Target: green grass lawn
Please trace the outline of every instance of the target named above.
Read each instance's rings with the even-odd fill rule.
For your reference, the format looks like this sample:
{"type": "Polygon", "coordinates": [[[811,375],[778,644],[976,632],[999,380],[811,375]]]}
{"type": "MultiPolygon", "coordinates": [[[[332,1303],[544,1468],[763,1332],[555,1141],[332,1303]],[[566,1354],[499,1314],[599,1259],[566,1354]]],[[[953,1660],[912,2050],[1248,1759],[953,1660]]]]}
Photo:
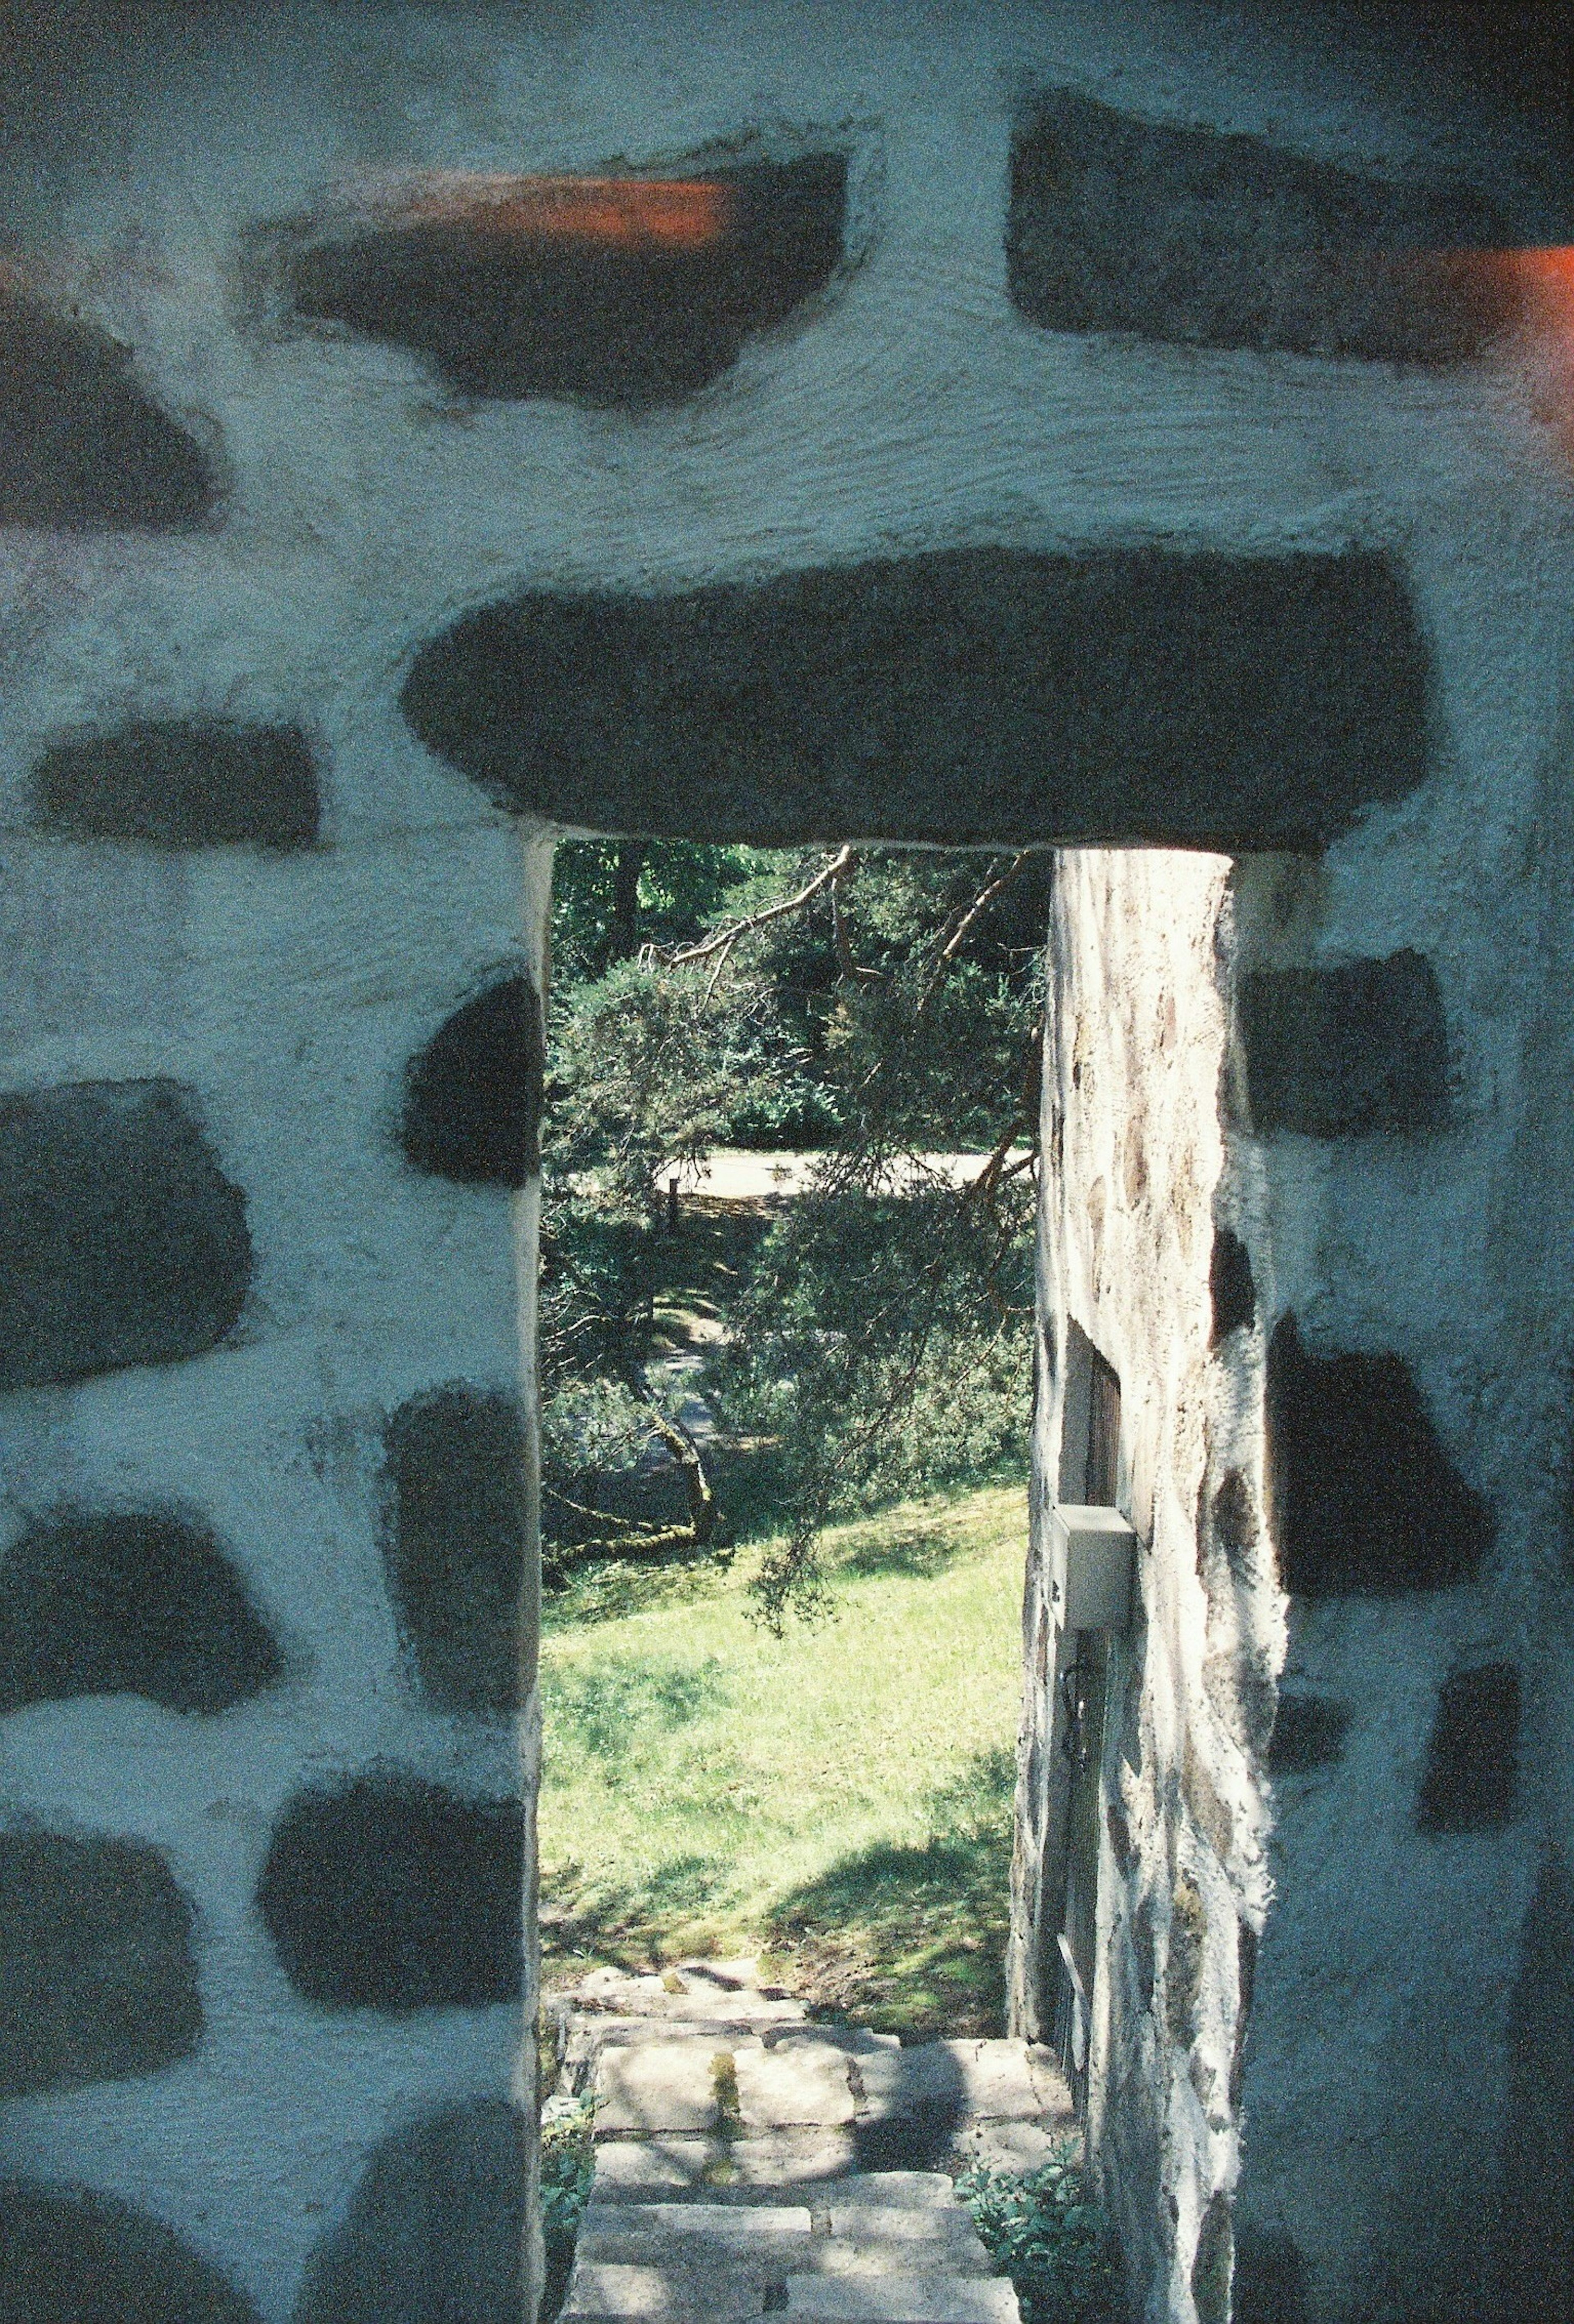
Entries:
{"type": "Polygon", "coordinates": [[[1016,1486],[984,1488],[835,1528],[824,1544],[831,1618],[776,1640],[748,1618],[753,1554],[654,1569],[592,1567],[549,1602],[542,1656],[545,1759],[541,1805],[544,1963],[549,1980],[595,1960],[642,1967],[682,1956],[762,1950],[773,1972],[822,2009],[907,2034],[1000,2032],[1027,1497],[1016,1486]]]}

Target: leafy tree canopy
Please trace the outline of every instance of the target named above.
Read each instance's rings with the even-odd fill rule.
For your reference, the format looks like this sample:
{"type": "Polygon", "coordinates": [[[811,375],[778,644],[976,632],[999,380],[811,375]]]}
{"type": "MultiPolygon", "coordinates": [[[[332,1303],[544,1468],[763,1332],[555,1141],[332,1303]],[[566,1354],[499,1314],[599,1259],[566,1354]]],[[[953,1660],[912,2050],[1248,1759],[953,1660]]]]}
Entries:
{"type": "Polygon", "coordinates": [[[727,1303],[726,1342],[708,1378],[733,1429],[775,1444],[782,1540],[758,1580],[759,1604],[772,1625],[816,1603],[813,1539],[829,1517],[990,1466],[1021,1447],[1029,1397],[1032,1205],[1050,857],[957,854],[598,843],[558,851],[543,1236],[542,1342],[548,1539],[560,1557],[591,1543],[634,1554],[716,1537],[718,1511],[699,1449],[652,1373],[659,1351],[657,1280],[667,1259],[658,1175],[721,1145],[813,1146],[819,1157],[809,1190],[764,1228],[727,1303]],[[606,1510],[599,1484],[655,1436],[685,1480],[688,1519],[662,1526],[606,1510]],[[977,1185],[958,1188],[926,1157],[964,1149],[991,1157],[977,1185]]]}

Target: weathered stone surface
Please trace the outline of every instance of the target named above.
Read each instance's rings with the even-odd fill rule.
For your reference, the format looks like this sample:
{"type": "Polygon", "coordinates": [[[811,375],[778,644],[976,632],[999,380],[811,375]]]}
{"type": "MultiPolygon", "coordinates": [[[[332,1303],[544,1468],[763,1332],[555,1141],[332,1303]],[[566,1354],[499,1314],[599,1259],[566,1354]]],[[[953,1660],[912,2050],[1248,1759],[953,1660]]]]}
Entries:
{"type": "Polygon", "coordinates": [[[1266,1757],[1268,1773],[1278,1775],[1297,1775],[1336,1762],[1341,1755],[1351,1716],[1348,1706],[1329,1698],[1280,1692],[1266,1757]]]}
{"type": "Polygon", "coordinates": [[[916,2269],[898,2273],[891,2270],[875,2278],[838,2279],[822,2276],[794,2276],[787,2279],[785,2308],[787,2314],[838,2319],[878,2319],[880,2324],[1020,2324],[1016,2296],[1009,2281],[956,2276],[948,2272],[916,2269]]]}
{"type": "Polygon", "coordinates": [[[394,1599],[426,1692],[444,1709],[483,1713],[509,1711],[520,1700],[521,1608],[528,1506],[523,1416],[516,1397],[466,1382],[451,1382],[405,1403],[392,1417],[384,1433],[390,1500],[383,1541],[394,1599]]]}
{"type": "Polygon", "coordinates": [[[1287,1314],[1274,1329],[1268,1356],[1266,1407],[1274,1527],[1284,1588],[1310,1597],[1344,1591],[1383,1592],[1445,1586],[1474,1577],[1491,1536],[1491,1511],[1451,1466],[1405,1363],[1397,1355],[1312,1354],[1304,1350],[1294,1317],[1287,1314]]]}
{"type": "Polygon", "coordinates": [[[246,724],[217,718],[141,722],[101,734],[86,734],[61,741],[45,752],[32,775],[32,822],[39,828],[75,836],[117,838],[183,847],[248,842],[285,849],[308,845],[318,836],[319,804],[316,765],[307,737],[296,727],[246,724]]]}
{"type": "Polygon", "coordinates": [[[249,1285],[252,1258],[242,1194],[224,1176],[179,1084],[162,1079],[89,1083],[0,1096],[0,1389],[65,1381],[125,1365],[169,1361],[201,1353],[222,1339],[238,1316],[249,1285]]]}
{"type": "Polygon", "coordinates": [[[607,2138],[597,2145],[594,2200],[598,2203],[693,2198],[711,2201],[757,2202],[763,2191],[836,2181],[841,2200],[843,2176],[857,2169],[858,2157],[854,2137],[846,2130],[783,2132],[750,2139],[685,2135],[607,2138]]]}
{"type": "Polygon", "coordinates": [[[1229,2324],[1233,2236],[1231,2206],[1228,2195],[1219,2190],[1209,2200],[1202,2218],[1190,2274],[1190,2285],[1199,2324],[1229,2324]]]}
{"type": "Polygon", "coordinates": [[[616,2260],[624,2255],[618,2247],[638,2238],[654,2244],[712,2237],[727,2246],[778,2244],[782,2237],[810,2239],[812,2216],[806,2207],[781,2204],[738,2206],[700,2201],[666,2202],[656,2200],[633,2204],[625,2202],[588,2206],[580,2220],[579,2247],[583,2255],[616,2260]]]}
{"type": "Polygon", "coordinates": [[[72,530],[187,530],[201,525],[214,508],[218,488],[208,458],[197,441],[154,401],[132,374],[130,352],[88,324],[62,318],[13,289],[0,286],[0,523],[72,530]]]}
{"type": "Polygon", "coordinates": [[[1250,1327],[1255,1314],[1255,1291],[1249,1253],[1245,1244],[1227,1229],[1216,1229],[1210,1259],[1209,1285],[1212,1320],[1211,1339],[1216,1345],[1235,1330],[1250,1327]]]}
{"type": "Polygon", "coordinates": [[[1165,2018],[1171,2039],[1183,2049],[1190,2049],[1196,2037],[1195,2012],[1201,1991],[1208,1923],[1206,1909],[1199,1889],[1189,1875],[1181,1874],[1172,1888],[1165,1978],[1165,2018]]]}
{"type": "Polygon", "coordinates": [[[99,1510],[66,1507],[32,1520],[0,1561],[0,1712],[47,1699],[130,1692],[181,1711],[218,1712],[264,1690],[280,1676],[282,1664],[272,1634],[255,1610],[240,1576],[208,1527],[175,1511],[99,1510]]]}
{"type": "Polygon", "coordinates": [[[1440,1691],[1417,1812],[1418,1829],[1428,1833],[1470,1831],[1498,1827],[1511,1821],[1516,1810],[1521,1694],[1518,1669],[1507,1663],[1492,1663],[1458,1670],[1449,1675],[1440,1691]]]}
{"type": "Polygon", "coordinates": [[[1182,344],[1427,364],[1452,363],[1474,355],[1509,316],[1493,270],[1459,263],[1459,252],[1504,250],[1518,238],[1477,191],[1460,182],[1393,181],[1290,153],[1255,137],[1148,123],[1061,88],[1037,99],[1014,137],[1007,245],[1009,290],[1019,310],[1047,329],[1128,333],[1182,344]]]}
{"type": "Polygon", "coordinates": [[[142,1842],[26,1830],[0,1834],[0,2098],[149,2072],[188,2054],[198,2044],[203,2024],[192,1947],[193,1914],[159,1851],[142,1842]]]}
{"type": "Polygon", "coordinates": [[[8,2324],[257,2324],[257,2311],[249,2300],[163,2223],[109,2196],[76,2188],[0,2180],[0,2313],[8,2324]]]}
{"type": "Polygon", "coordinates": [[[845,2054],[819,2045],[793,2043],[765,2050],[752,2044],[738,2044],[735,2058],[739,2107],[745,2130],[755,2133],[801,2126],[834,2128],[852,2121],[856,2110],[845,2054]]]}
{"type": "Polygon", "coordinates": [[[1448,1039],[1440,998],[1431,964],[1412,950],[1403,950],[1384,959],[1365,959],[1329,966],[1249,973],[1243,981],[1239,1007],[1251,1129],[1260,1135],[1285,1130],[1323,1139],[1391,1131],[1413,1135],[1444,1127],[1449,1117],[1448,1039]]]}
{"type": "Polygon", "coordinates": [[[523,2303],[525,2148],[523,2124],[515,2107],[502,2099],[477,2099],[398,2133],[377,2149],[344,2218],[312,2257],[296,2313],[296,2324],[518,2324],[523,2303]]]}
{"type": "Polygon", "coordinates": [[[456,388],[483,397],[571,397],[594,405],[641,408],[683,400],[727,371],[753,334],[778,324],[828,282],[842,259],[847,169],[843,155],[818,154],[786,162],[727,166],[656,183],[637,179],[449,179],[438,195],[417,195],[405,210],[307,244],[287,260],[288,293],[298,316],[342,323],[366,336],[426,354],[456,388]]]}
{"type": "Polygon", "coordinates": [[[408,1069],[402,1132],[404,1153],[416,1168],[459,1182],[519,1188],[540,1168],[539,1132],[544,1056],[540,1003],[528,980],[517,974],[490,986],[450,1016],[408,1069]]]}
{"type": "Polygon", "coordinates": [[[1148,841],[1223,849],[1323,846],[1370,800],[1403,798],[1427,775],[1427,654],[1399,576],[1383,558],[1364,553],[1247,557],[1140,549],[1051,556],[985,547],[868,562],[656,596],[543,592],[468,615],[419,654],[402,697],[414,732],[503,804],[595,829],[770,843],[848,836],[917,841],[1148,841]]]}
{"type": "Polygon", "coordinates": [[[1032,2078],[1023,2044],[1014,2040],[954,2040],[925,2043],[860,2058],[858,2067],[870,2114],[876,2116],[921,2112],[932,2106],[949,2107],[957,2099],[965,2112],[988,2119],[1026,2119],[1038,2116],[1046,2103],[1032,2078]]]}
{"type": "Polygon", "coordinates": [[[375,1770],[338,1790],[303,1792],[286,1807],[274,1831],[258,1891],[258,1905],[291,1980],[306,1998],[333,2006],[370,2006],[398,2013],[447,2004],[476,2006],[517,1999],[522,1981],[523,1815],[517,1802],[466,1800],[399,1770],[375,1770]]]}
{"type": "Polygon", "coordinates": [[[597,2131],[607,2133],[706,2133],[717,2128],[722,2118],[722,2093],[718,2090],[718,2061],[732,2052],[690,2040],[646,2043],[625,2048],[607,2049],[601,2053],[597,2070],[597,2131]]]}

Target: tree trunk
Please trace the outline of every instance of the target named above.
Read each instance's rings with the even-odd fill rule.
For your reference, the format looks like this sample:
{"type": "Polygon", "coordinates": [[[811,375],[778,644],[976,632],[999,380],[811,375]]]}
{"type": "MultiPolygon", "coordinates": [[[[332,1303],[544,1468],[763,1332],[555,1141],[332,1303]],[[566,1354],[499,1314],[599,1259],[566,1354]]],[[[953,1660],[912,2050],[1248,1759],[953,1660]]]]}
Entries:
{"type": "Polygon", "coordinates": [[[627,841],[618,843],[615,862],[612,911],[608,945],[608,964],[635,957],[639,947],[639,878],[649,849],[645,843],[627,841]]]}

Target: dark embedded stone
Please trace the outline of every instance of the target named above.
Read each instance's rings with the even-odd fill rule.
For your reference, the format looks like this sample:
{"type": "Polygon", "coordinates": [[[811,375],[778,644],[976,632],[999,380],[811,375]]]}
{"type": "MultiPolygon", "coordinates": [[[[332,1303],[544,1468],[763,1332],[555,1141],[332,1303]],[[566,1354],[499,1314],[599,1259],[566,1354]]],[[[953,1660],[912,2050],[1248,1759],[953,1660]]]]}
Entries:
{"type": "Polygon", "coordinates": [[[1151,1896],[1144,1895],[1134,1913],[1131,1924],[1131,1948],[1138,1997],[1143,2010],[1152,2008],[1156,1985],[1156,1964],[1153,1907],[1151,1896]]]}
{"type": "Polygon", "coordinates": [[[1440,1691],[1417,1812],[1417,1827],[1423,1833],[1461,1832],[1496,1828],[1512,1821],[1516,1805],[1521,1696],[1518,1671],[1510,1664],[1486,1664],[1453,1672],[1440,1691]]]}
{"type": "Polygon", "coordinates": [[[1244,1582],[1249,1576],[1252,1555],[1260,1536],[1256,1508],[1247,1479],[1240,1470],[1227,1471],[1213,1498],[1210,1513],[1213,1539],[1224,1555],[1235,1580],[1244,1582]]]}
{"type": "Polygon", "coordinates": [[[0,2180],[0,2313],[8,2324],[258,2324],[257,2310],[247,2298],[162,2222],[109,2196],[79,2188],[0,2180]]]}
{"type": "Polygon", "coordinates": [[[400,2013],[431,2005],[479,2006],[518,1999],[523,1977],[523,1811],[516,1801],[470,1801],[402,1772],[378,1770],[335,1790],[302,1793],[287,1806],[275,1829],[258,1892],[259,1908],[292,1981],[306,1998],[337,2007],[370,2006],[400,2013]]]}
{"type": "Polygon", "coordinates": [[[1406,1365],[1394,1354],[1312,1355],[1303,1348],[1295,1319],[1287,1314],[1274,1329],[1268,1354],[1266,1406],[1273,1505],[1283,1587],[1293,1594],[1381,1593],[1445,1586],[1474,1578],[1492,1536],[1491,1510],[1449,1462],[1406,1365]]]}
{"type": "Polygon", "coordinates": [[[316,765],[305,734],[292,726],[245,725],[219,718],[137,723],[104,734],[80,736],[53,745],[37,764],[32,777],[33,824],[39,828],[76,836],[121,838],[186,848],[247,842],[284,849],[310,845],[318,836],[319,804],[316,765]]]}
{"type": "Polygon", "coordinates": [[[249,1284],[253,1259],[241,1192],[227,1179],[189,1107],[190,1093],[171,1080],[152,1079],[85,1084],[0,1096],[0,1388],[66,1381],[131,1364],[166,1362],[197,1355],[220,1342],[239,1315],[249,1284]]]}
{"type": "Polygon", "coordinates": [[[0,288],[0,523],[71,530],[190,530],[205,522],[218,497],[218,484],[202,447],[149,396],[132,374],[130,351],[87,323],[65,319],[14,290],[0,288]]]}
{"type": "Polygon", "coordinates": [[[95,1510],[66,1507],[32,1520],[0,1562],[0,1713],[35,1701],[132,1692],[178,1711],[218,1712],[255,1695],[276,1681],[282,1670],[278,1649],[228,1557],[207,1527],[173,1511],[95,1510]]]}
{"type": "Polygon", "coordinates": [[[383,1541],[395,1602],[426,1692],[444,1709],[502,1713],[516,1707],[521,1692],[522,1597],[529,1509],[523,1414],[515,1397],[456,1381],[411,1400],[392,1416],[385,1438],[391,1502],[383,1541]]]}
{"type": "Polygon", "coordinates": [[[516,2324],[523,2310],[525,2149],[523,2124],[517,2109],[504,2100],[480,2099],[400,2132],[378,2148],[342,2222],[330,2233],[310,2264],[294,2324],[516,2324]]]}
{"type": "Polygon", "coordinates": [[[1281,1692],[1266,1755],[1268,1773],[1278,1775],[1302,1774],[1338,1760],[1352,1716],[1347,1706],[1332,1699],[1281,1692]]]}
{"type": "Polygon", "coordinates": [[[1331,966],[1249,973],[1242,982],[1240,1015],[1251,1128],[1259,1134],[1285,1130],[1321,1139],[1392,1131],[1413,1134],[1440,1128],[1449,1120],[1448,1040],[1441,1002],[1430,962],[1411,949],[1383,959],[1365,959],[1331,966]]]}
{"type": "Polygon", "coordinates": [[[1393,181],[1289,153],[1256,137],[1148,123],[1061,88],[1038,98],[1014,135],[1006,243],[1010,294],[1020,311],[1044,328],[1070,332],[1125,332],[1185,345],[1437,364],[1471,358],[1512,318],[1507,285],[1497,270],[1460,254],[1501,252],[1523,239],[1477,190],[1459,181],[1393,181]]]}
{"type": "Polygon", "coordinates": [[[1245,2060],[1245,2047],[1255,1995],[1259,1948],[1258,1935],[1249,1922],[1242,1919],[1237,1922],[1237,1999],[1232,2053],[1227,2087],[1228,2101],[1232,2110],[1238,2112],[1243,2098],[1245,2060]]]}
{"type": "Polygon", "coordinates": [[[416,1168],[460,1182],[520,1188],[540,1167],[539,1136],[544,1057],[540,1004],[529,980],[518,974],[488,988],[449,1017],[408,1070],[401,1139],[407,1157],[416,1168]]]}
{"type": "Polygon", "coordinates": [[[286,259],[287,298],[298,317],[341,323],[373,338],[425,354],[457,389],[486,398],[565,397],[604,407],[643,408],[681,401],[733,365],[749,337],[777,325],[829,281],[844,255],[846,157],[821,153],[790,162],[726,167],[653,188],[648,180],[499,181],[445,195],[442,215],[407,213],[309,243],[286,259]],[[671,230],[664,231],[653,208],[664,192],[671,230]]]}
{"type": "Polygon", "coordinates": [[[193,1914],[159,1851],[141,1842],[25,1830],[0,1834],[0,2097],[73,2087],[152,2071],[190,2053],[199,2043],[203,2022],[192,1950],[193,1914]]]}
{"type": "Polygon", "coordinates": [[[1310,2324],[1304,2258],[1296,2245],[1287,2236],[1241,2225],[1236,2228],[1231,2316],[1233,2324],[1310,2324]]]}
{"type": "Polygon", "coordinates": [[[1528,2324],[1560,2324],[1574,2312],[1574,1886],[1566,1861],[1549,1852],[1523,1929],[1509,2022],[1510,2093],[1505,2111],[1500,2192],[1496,2209],[1497,2312],[1528,2324]]]}
{"type": "Polygon", "coordinates": [[[1235,1330],[1249,1327],[1255,1314],[1255,1291],[1249,1253],[1245,1244],[1227,1229],[1216,1229],[1210,1260],[1209,1285],[1212,1316],[1211,1340],[1216,1345],[1235,1330]]]}
{"type": "Polygon", "coordinates": [[[546,591],[467,615],[418,655],[402,698],[414,732],[504,805],[579,826],[643,835],[791,843],[852,835],[911,842],[1149,842],[1221,849],[1323,847],[1371,800],[1403,798],[1427,777],[1428,657],[1402,583],[1391,564],[1370,553],[1246,557],[1147,548],[1045,556],[998,548],[949,550],[653,596],[546,591]]]}
{"type": "Polygon", "coordinates": [[[1204,2211],[1190,2274],[1190,2285],[1199,2324],[1230,2324],[1230,2286],[1233,2255],[1232,2206],[1228,2195],[1221,2190],[1211,2196],[1204,2211]]]}

